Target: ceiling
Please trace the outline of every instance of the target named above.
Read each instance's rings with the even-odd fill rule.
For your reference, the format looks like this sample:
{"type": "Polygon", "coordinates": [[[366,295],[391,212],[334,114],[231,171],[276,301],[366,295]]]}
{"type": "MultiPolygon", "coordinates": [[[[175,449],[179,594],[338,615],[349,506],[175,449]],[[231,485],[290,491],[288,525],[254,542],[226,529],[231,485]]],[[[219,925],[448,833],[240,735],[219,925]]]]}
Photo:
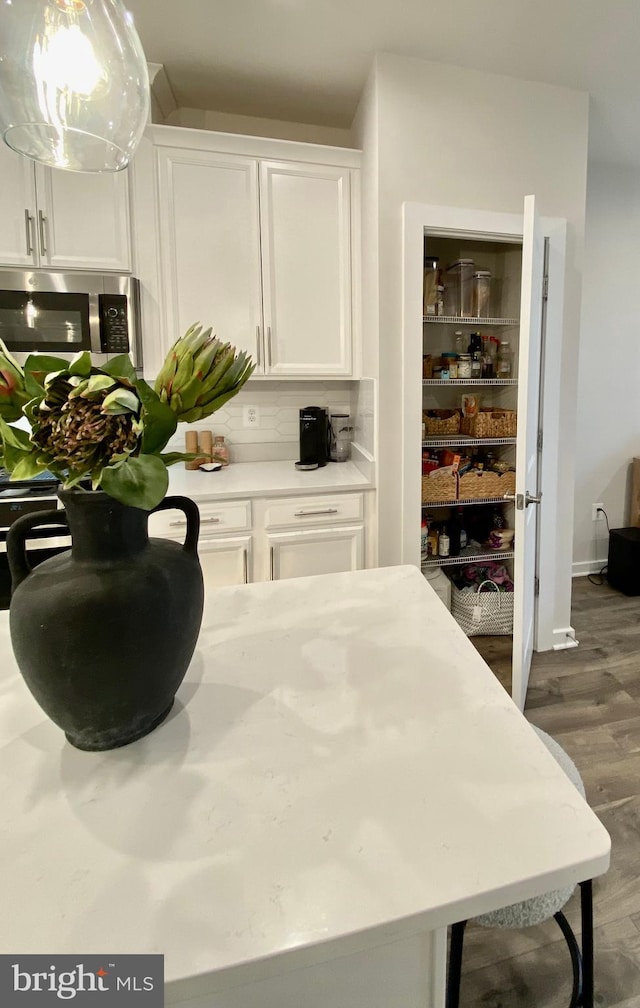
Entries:
{"type": "Polygon", "coordinates": [[[148,61],[163,64],[179,106],[343,128],[349,128],[375,52],[382,51],[576,88],[591,94],[590,157],[640,166],[640,71],[637,64],[640,39],[640,0],[433,0],[184,0],[168,4],[155,0],[124,0],[134,17],[148,61]]]}

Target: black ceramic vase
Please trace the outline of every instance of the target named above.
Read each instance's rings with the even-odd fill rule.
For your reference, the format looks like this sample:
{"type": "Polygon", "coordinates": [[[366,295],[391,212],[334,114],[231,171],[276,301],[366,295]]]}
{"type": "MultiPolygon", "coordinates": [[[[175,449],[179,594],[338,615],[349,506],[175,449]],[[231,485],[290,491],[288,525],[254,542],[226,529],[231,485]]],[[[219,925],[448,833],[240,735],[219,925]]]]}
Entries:
{"type": "Polygon", "coordinates": [[[25,682],[41,708],[65,733],[71,745],[84,750],[103,750],[121,747],[149,733],[166,718],[195,649],[202,619],[203,579],[197,553],[199,514],[196,503],[186,497],[166,497],[155,510],[178,508],[186,514],[187,530],[184,545],[161,539],[148,539],[148,511],[123,505],[102,491],[59,491],[64,510],[27,515],[11,525],[7,538],[7,551],[12,580],[10,628],[14,653],[25,682]],[[31,569],[24,544],[35,525],[60,524],[61,518],[68,524],[73,547],[31,569]]]}

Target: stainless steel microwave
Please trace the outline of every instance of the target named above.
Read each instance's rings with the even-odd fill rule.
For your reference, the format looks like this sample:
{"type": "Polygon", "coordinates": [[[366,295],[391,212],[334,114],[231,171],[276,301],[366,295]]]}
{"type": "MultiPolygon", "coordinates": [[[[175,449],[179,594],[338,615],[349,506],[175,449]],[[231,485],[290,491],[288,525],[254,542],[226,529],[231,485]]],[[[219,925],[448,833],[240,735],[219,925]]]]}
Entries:
{"type": "Polygon", "coordinates": [[[36,351],[69,358],[79,351],[89,350],[97,366],[122,353],[129,353],[137,372],[142,372],[139,293],[139,280],[128,275],[63,272],[0,270],[0,337],[19,362],[23,363],[29,353],[36,351]]]}

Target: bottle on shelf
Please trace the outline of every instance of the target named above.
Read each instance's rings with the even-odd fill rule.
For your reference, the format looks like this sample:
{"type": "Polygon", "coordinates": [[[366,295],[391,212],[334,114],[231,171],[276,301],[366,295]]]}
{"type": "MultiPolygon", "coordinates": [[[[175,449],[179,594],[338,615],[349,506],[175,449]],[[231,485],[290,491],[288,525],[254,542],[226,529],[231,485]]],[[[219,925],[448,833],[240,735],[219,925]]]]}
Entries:
{"type": "MultiPolygon", "coordinates": [[[[448,530],[450,542],[449,547],[449,552],[450,556],[455,557],[459,556],[462,548],[463,528],[462,509],[458,508],[452,511],[448,526],[448,530]]],[[[465,544],[466,542],[466,531],[465,534],[465,544]]]]}
{"type": "Polygon", "coordinates": [[[472,356],[475,351],[482,352],[482,337],[480,332],[471,332],[469,338],[469,342],[467,352],[472,356]]]}
{"type": "Polygon", "coordinates": [[[495,378],[495,346],[492,341],[491,337],[487,334],[482,334],[482,378],[491,379],[495,378]],[[492,351],[493,346],[494,350],[492,351]]]}
{"type": "Polygon", "coordinates": [[[423,284],[423,316],[433,316],[437,315],[437,289],[439,281],[440,272],[439,267],[439,257],[425,254],[424,259],[423,284]]]}
{"type": "Polygon", "coordinates": [[[505,340],[501,341],[498,349],[496,367],[497,365],[497,377],[500,379],[510,379],[513,375],[513,357],[509,342],[505,340]]]}
{"type": "Polygon", "coordinates": [[[423,562],[429,558],[429,520],[424,516],[421,521],[421,561],[423,562]]]}
{"type": "Polygon", "coordinates": [[[438,537],[438,557],[445,558],[450,556],[450,538],[446,526],[443,526],[438,537]]]}
{"type": "Polygon", "coordinates": [[[454,342],[455,352],[458,357],[462,354],[466,352],[465,350],[463,334],[461,330],[457,330],[454,334],[454,342]]]}

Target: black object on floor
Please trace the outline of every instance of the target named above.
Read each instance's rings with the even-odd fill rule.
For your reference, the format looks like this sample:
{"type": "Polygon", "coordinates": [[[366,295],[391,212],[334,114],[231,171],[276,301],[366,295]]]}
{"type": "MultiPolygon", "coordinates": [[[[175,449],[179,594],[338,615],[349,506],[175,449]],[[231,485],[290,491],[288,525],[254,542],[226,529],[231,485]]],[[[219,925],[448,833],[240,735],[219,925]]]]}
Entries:
{"type": "Polygon", "coordinates": [[[608,566],[607,575],[610,586],[629,596],[640,595],[640,528],[634,527],[623,528],[610,530],[609,539],[608,566]]]}

